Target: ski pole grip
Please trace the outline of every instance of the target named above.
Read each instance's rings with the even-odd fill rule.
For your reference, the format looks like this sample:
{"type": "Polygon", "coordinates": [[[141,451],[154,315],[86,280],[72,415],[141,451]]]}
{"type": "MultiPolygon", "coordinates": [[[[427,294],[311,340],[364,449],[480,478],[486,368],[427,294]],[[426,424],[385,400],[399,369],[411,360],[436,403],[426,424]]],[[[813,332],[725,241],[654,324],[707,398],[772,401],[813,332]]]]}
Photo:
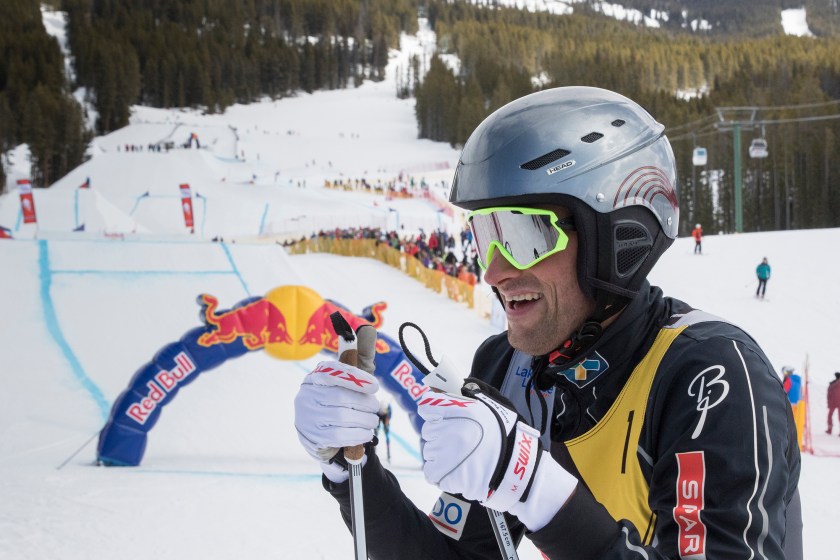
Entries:
{"type": "Polygon", "coordinates": [[[340,354],[339,361],[342,363],[356,367],[357,367],[358,363],[358,350],[354,348],[345,350],[340,354]]]}
{"type": "MultiPolygon", "coordinates": [[[[350,463],[359,463],[364,455],[365,451],[363,445],[354,445],[356,446],[344,447],[343,451],[345,459],[350,463]]],[[[339,361],[346,364],[356,367],[358,362],[358,353],[357,349],[347,349],[340,354],[339,361]]]]}

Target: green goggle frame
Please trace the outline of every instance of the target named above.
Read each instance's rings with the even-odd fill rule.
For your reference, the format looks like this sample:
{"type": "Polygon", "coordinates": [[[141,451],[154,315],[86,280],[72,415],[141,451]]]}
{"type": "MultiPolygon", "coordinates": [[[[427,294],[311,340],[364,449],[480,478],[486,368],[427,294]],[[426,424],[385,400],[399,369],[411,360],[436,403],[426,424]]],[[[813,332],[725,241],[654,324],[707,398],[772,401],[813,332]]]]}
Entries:
{"type": "Polygon", "coordinates": [[[559,219],[554,211],[536,208],[518,207],[491,207],[473,211],[468,215],[467,220],[471,228],[478,255],[478,262],[482,269],[486,270],[495,251],[500,252],[510,264],[520,270],[526,270],[554,254],[564,250],[568,243],[568,237],[564,230],[575,230],[571,218],[559,219]]]}

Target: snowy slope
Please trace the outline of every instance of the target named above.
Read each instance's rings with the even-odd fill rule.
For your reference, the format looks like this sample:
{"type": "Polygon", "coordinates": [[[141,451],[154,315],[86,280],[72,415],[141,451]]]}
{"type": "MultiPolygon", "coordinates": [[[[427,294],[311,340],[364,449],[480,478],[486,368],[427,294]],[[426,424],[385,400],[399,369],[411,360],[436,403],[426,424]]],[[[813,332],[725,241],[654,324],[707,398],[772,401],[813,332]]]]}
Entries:
{"type": "MultiPolygon", "coordinates": [[[[142,466],[133,469],[94,468],[95,441],[112,403],[131,377],[160,348],[199,324],[196,295],[215,294],[224,308],[280,285],[302,284],[357,311],[380,299],[388,302],[383,330],[394,337],[402,321],[413,320],[428,332],[434,352],[448,354],[465,370],[477,345],[494,331],[487,321],[378,262],[323,255],[289,257],[277,244],[211,243],[213,234],[249,236],[287,216],[305,216],[308,224],[333,223],[337,206],[375,223],[393,202],[374,195],[328,191],[317,185],[327,177],[363,174],[392,178],[405,168],[448,182],[451,169],[433,170],[438,163],[458,160],[450,146],[416,140],[411,103],[393,100],[394,83],[388,81],[345,92],[327,92],[243,107],[215,117],[137,108],[130,127],[96,140],[98,155],[47,191],[35,192],[41,227],[15,226],[19,210],[16,193],[0,198],[0,224],[14,227],[18,240],[0,240],[0,307],[4,314],[0,336],[4,388],[0,392],[0,558],[81,560],[118,557],[126,559],[352,558],[351,539],[331,498],[321,489],[317,468],[299,445],[292,424],[291,402],[301,379],[318,358],[286,363],[255,352],[205,373],[168,406],[151,435],[142,466]],[[186,180],[208,197],[202,228],[193,235],[184,232],[176,185],[186,180]],[[143,144],[170,136],[185,139],[192,129],[207,143],[208,150],[173,150],[168,154],[116,151],[124,143],[143,144]],[[102,236],[110,228],[124,228],[130,219],[154,233],[117,239],[102,236]],[[103,225],[99,233],[71,234],[76,218],[90,224],[94,215],[103,225]],[[89,175],[94,189],[83,193],[75,188],[89,175]],[[231,140],[229,125],[237,128],[238,141],[231,140]],[[307,189],[295,184],[307,178],[307,189]]],[[[809,356],[815,447],[833,457],[804,455],[801,487],[804,504],[806,559],[834,559],[840,485],[835,484],[840,438],[823,434],[825,385],[840,366],[834,324],[840,305],[834,282],[840,268],[833,257],[840,229],[705,237],[703,257],[692,255],[693,240],[679,238],[650,276],[669,293],[742,326],[759,341],[777,368],[789,364],[802,371],[809,356]],[[753,269],[767,255],[774,271],[764,303],[754,299],[753,269]]],[[[424,512],[430,510],[437,496],[419,471],[418,441],[404,414],[395,410],[392,465],[404,490],[424,512]]],[[[432,205],[418,202],[394,206],[402,221],[449,226],[432,205]]],[[[526,542],[521,558],[540,558],[526,542]]]]}

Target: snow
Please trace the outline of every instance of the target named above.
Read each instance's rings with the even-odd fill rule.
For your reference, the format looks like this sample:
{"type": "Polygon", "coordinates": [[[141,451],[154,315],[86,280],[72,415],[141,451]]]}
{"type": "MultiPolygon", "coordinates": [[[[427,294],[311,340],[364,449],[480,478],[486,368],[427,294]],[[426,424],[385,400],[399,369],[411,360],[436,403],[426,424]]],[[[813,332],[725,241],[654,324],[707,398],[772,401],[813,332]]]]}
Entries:
{"type": "MultiPolygon", "coordinates": [[[[647,27],[660,28],[660,20],[667,21],[667,13],[653,10],[647,15],[636,9],[627,8],[622,5],[608,2],[597,1],[589,3],[592,9],[605,15],[621,21],[627,21],[638,25],[643,24],[647,27]]],[[[585,0],[499,0],[494,4],[535,12],[540,11],[558,15],[567,15],[574,12],[574,5],[585,2],[585,0]]],[[[482,0],[473,0],[475,4],[486,5],[490,3],[482,0]]]]}
{"type": "MultiPolygon", "coordinates": [[[[591,9],[620,21],[625,21],[651,28],[658,28],[670,18],[668,12],[652,9],[646,14],[639,10],[626,7],[620,4],[601,1],[589,2],[591,9]]],[[[574,12],[574,5],[587,0],[497,0],[494,4],[521,9],[533,12],[540,11],[561,15],[566,15],[574,12]]],[[[804,36],[813,36],[807,25],[805,7],[781,10],[781,20],[784,31],[787,35],[804,36]]],[[[694,31],[710,31],[712,27],[711,23],[706,20],[698,19],[688,19],[688,12],[683,9],[682,16],[684,22],[682,27],[687,27],[694,31]]],[[[472,0],[477,5],[488,5],[492,3],[487,0],[472,0]]]]}
{"type": "Polygon", "coordinates": [[[65,58],[65,72],[68,79],[73,80],[74,73],[72,67],[72,60],[70,56],[66,31],[66,18],[64,12],[57,12],[43,5],[41,7],[42,20],[46,30],[49,35],[55,38],[58,43],[62,53],[65,58]]]}
{"type": "Polygon", "coordinates": [[[806,9],[804,7],[793,9],[786,9],[781,11],[781,21],[784,32],[788,35],[813,37],[813,34],[808,27],[806,9]]]}
{"type": "MultiPolygon", "coordinates": [[[[465,371],[478,344],[497,329],[475,314],[379,262],[326,255],[289,256],[274,243],[245,243],[262,229],[279,231],[295,217],[316,227],[347,218],[380,222],[385,208],[392,205],[408,227],[453,227],[429,202],[387,201],[381,196],[322,189],[324,178],[395,177],[402,169],[448,183],[458,154],[447,145],[417,140],[412,101],[395,99],[394,69],[403,55],[395,55],[386,82],[231,108],[223,115],[135,108],[131,126],[95,140],[98,155],[49,189],[34,191],[41,228],[18,224],[19,201],[15,190],[0,199],[0,224],[13,228],[16,240],[0,240],[0,307],[5,315],[0,331],[3,383],[0,399],[0,558],[84,560],[103,557],[172,559],[353,558],[352,541],[333,500],[321,488],[318,468],[299,445],[293,426],[292,401],[302,377],[321,357],[289,363],[256,351],[205,373],[166,408],[151,434],[142,466],[131,468],[95,468],[95,439],[115,398],[156,351],[199,325],[196,295],[212,293],[225,308],[281,285],[304,285],[357,311],[376,301],[388,301],[383,331],[396,338],[399,324],[411,320],[426,330],[435,355],[446,354],[465,371]],[[156,153],[116,151],[118,145],[187,137],[194,130],[207,148],[156,153]],[[187,180],[205,199],[193,199],[202,230],[188,235],[179,210],[178,185],[187,180]],[[210,243],[213,235],[231,236],[237,243],[210,243]],[[91,225],[84,234],[70,232],[79,221],[91,225]],[[89,175],[93,189],[81,192],[76,187],[89,175]]],[[[840,485],[836,484],[840,438],[823,434],[826,385],[840,365],[834,325],[840,306],[834,282],[840,267],[830,255],[840,242],[840,228],[706,237],[703,256],[693,255],[693,239],[678,239],[650,275],[669,294],[742,326],[756,338],[777,368],[792,364],[801,374],[808,359],[814,444],[824,456],[803,455],[802,479],[806,559],[834,559],[840,485]],[[765,255],[773,268],[765,302],[754,299],[754,268],[765,255]]],[[[422,479],[417,438],[402,410],[394,410],[391,466],[408,496],[424,511],[430,511],[439,493],[422,479]]],[[[29,174],[22,148],[15,152],[12,180],[29,174]]],[[[527,540],[520,549],[521,559],[536,559],[540,556],[527,540]]]]}

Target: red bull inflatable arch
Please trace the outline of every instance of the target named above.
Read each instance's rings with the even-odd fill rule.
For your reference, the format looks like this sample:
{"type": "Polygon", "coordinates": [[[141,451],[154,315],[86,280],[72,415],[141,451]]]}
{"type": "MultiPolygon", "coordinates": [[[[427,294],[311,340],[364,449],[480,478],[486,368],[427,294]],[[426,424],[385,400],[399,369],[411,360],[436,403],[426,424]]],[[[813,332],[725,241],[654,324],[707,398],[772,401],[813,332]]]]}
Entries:
{"type": "MultiPolygon", "coordinates": [[[[137,370],[126,388],[114,402],[107,422],[99,435],[97,463],[107,466],[138,466],[141,462],[145,451],[148,434],[157,422],[162,411],[176,396],[181,389],[196,380],[200,374],[251,351],[263,350],[274,358],[289,360],[304,360],[321,351],[337,353],[339,341],[328,316],[335,311],[340,311],[354,329],[363,324],[382,325],[382,313],[387,306],[385,302],[374,303],[356,316],[337,302],[322,299],[316,292],[305,286],[281,286],[270,291],[263,297],[252,297],[239,302],[230,310],[218,311],[218,298],[208,294],[197,296],[204,325],[190,330],[177,341],[164,345],[152,359],[137,370]]],[[[408,413],[413,426],[419,432],[423,422],[417,413],[417,403],[427,387],[422,384],[423,375],[406,357],[399,344],[383,333],[378,333],[376,347],[376,375],[382,385],[408,413]]]]}

